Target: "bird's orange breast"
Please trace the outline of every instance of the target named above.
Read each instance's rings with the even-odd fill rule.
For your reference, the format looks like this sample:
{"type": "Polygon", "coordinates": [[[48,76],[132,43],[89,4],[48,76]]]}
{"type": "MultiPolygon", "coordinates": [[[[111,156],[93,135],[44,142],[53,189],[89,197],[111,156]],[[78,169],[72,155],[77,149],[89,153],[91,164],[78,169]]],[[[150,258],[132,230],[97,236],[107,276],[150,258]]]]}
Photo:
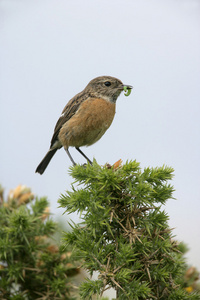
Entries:
{"type": "Polygon", "coordinates": [[[105,100],[97,98],[90,98],[82,103],[77,111],[70,120],[67,121],[62,127],[59,134],[59,139],[63,146],[69,147],[70,146],[79,147],[84,146],[88,146],[98,141],[110,126],[113,120],[115,113],[115,104],[105,100]]]}

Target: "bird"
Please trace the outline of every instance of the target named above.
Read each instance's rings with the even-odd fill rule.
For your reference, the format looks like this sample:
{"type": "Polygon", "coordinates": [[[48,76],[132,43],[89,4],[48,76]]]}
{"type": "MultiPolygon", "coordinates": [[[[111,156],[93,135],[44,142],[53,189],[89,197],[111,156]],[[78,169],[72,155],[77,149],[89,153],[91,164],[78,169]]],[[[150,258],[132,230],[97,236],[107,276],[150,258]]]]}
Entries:
{"type": "Polygon", "coordinates": [[[123,84],[121,80],[111,76],[99,76],[90,81],[83,91],[74,96],[66,105],[63,110],[62,113],[55,126],[53,135],[51,141],[49,150],[36,169],[35,173],[43,174],[53,156],[57,151],[59,149],[63,147],[68,155],[73,165],[77,165],[76,164],[69,151],[69,147],[75,147],[84,158],[92,165],[91,161],[82,151],[80,147],[85,146],[89,146],[97,142],[101,138],[112,123],[115,113],[117,99],[123,90],[131,90],[132,86],[123,84]]]}

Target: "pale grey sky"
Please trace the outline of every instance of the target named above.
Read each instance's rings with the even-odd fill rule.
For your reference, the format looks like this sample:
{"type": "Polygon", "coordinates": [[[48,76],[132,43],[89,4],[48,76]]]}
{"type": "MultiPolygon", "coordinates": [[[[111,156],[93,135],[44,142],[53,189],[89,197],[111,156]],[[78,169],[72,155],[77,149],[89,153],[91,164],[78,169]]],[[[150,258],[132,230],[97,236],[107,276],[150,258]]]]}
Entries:
{"type": "MultiPolygon", "coordinates": [[[[175,169],[175,177],[173,181],[176,191],[174,195],[178,200],[170,200],[165,208],[170,217],[169,223],[178,239],[187,243],[190,249],[188,262],[200,268],[200,158],[200,141],[199,137],[200,123],[200,1],[196,0],[140,0],[98,0],[0,0],[0,44],[1,76],[0,84],[1,110],[0,131],[1,137],[0,160],[0,181],[7,191],[21,183],[31,187],[38,196],[46,195],[51,203],[51,211],[60,217],[63,212],[57,205],[59,195],[69,189],[72,179],[67,172],[70,162],[64,150],[58,151],[43,175],[35,174],[35,169],[47,151],[56,121],[68,100],[83,89],[92,78],[102,75],[109,75],[117,77],[125,83],[135,86],[129,98],[121,95],[117,102],[117,112],[112,126],[98,143],[88,148],[82,148],[91,159],[95,157],[100,164],[113,163],[120,158],[124,161],[134,159],[140,162],[142,167],[168,165],[175,169]]],[[[76,150],[70,149],[75,161],[82,163],[84,160],[76,150]]],[[[71,216],[76,222],[77,216],[71,216]]]]}

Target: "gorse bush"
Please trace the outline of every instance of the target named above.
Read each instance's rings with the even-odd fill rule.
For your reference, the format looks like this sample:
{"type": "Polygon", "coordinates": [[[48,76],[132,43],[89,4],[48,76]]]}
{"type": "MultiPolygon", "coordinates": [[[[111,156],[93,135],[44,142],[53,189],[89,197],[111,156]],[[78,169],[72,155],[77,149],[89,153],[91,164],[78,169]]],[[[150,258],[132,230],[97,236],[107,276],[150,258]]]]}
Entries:
{"type": "Polygon", "coordinates": [[[108,166],[101,167],[94,161],[92,166],[88,165],[84,167],[79,165],[71,168],[70,173],[75,180],[72,190],[61,196],[59,202],[62,207],[66,208],[66,213],[80,212],[81,224],[71,223],[72,231],[65,234],[65,245],[73,247],[73,258],[82,261],[82,265],[92,276],[94,271],[98,271],[98,280],[88,279],[80,285],[80,295],[82,299],[91,299],[95,295],[100,298],[105,290],[112,287],[116,290],[116,298],[121,300],[158,299],[182,300],[187,299],[200,299],[199,293],[188,293],[181,284],[186,268],[182,253],[177,242],[173,239],[172,232],[168,225],[168,216],[163,207],[167,200],[173,198],[174,187],[169,183],[173,175],[173,169],[166,166],[155,168],[146,168],[142,171],[137,161],[128,162],[123,165],[117,164],[112,167],[108,166]]]}
{"type": "Polygon", "coordinates": [[[0,299],[9,300],[14,300],[50,299],[54,300],[59,299],[74,299],[71,292],[73,291],[71,281],[71,277],[80,272],[72,262],[71,257],[71,252],[63,249],[56,240],[53,239],[53,235],[58,231],[58,224],[49,217],[49,213],[48,202],[46,198],[35,198],[30,189],[23,186],[19,186],[9,193],[8,199],[4,199],[3,188],[0,189],[0,299]]]}

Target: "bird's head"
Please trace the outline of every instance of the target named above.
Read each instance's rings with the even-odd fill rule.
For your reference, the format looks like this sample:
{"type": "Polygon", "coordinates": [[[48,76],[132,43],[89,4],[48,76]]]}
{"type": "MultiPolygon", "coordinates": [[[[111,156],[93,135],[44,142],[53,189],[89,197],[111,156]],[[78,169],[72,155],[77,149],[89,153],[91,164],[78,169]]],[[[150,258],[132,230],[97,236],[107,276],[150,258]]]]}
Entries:
{"type": "Polygon", "coordinates": [[[124,89],[128,90],[132,89],[132,86],[123,84],[122,81],[114,77],[108,76],[102,76],[95,78],[89,82],[85,89],[85,92],[87,92],[92,96],[97,98],[101,98],[111,102],[115,103],[120,94],[124,89]]]}

